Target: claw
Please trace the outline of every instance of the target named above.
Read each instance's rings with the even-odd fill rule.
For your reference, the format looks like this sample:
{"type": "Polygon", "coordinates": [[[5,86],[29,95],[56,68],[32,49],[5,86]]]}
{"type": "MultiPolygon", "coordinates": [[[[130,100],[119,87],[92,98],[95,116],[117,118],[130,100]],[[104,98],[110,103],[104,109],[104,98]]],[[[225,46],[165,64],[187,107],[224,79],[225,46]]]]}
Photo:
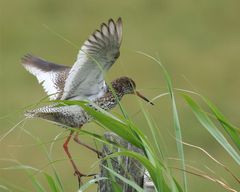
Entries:
{"type": "Polygon", "coordinates": [[[98,175],[96,174],[88,174],[90,175],[82,174],[80,171],[76,170],[75,169],[74,176],[77,176],[79,185],[79,189],[82,183],[81,178],[84,177],[90,177],[98,175]]]}
{"type": "Polygon", "coordinates": [[[97,157],[99,159],[103,157],[103,153],[99,151],[96,151],[97,157]]]}
{"type": "Polygon", "coordinates": [[[81,180],[81,176],[82,177],[87,175],[83,174],[77,170],[75,170],[74,175],[75,177],[76,175],[78,179],[79,189],[81,185],[82,184],[81,180]]]}

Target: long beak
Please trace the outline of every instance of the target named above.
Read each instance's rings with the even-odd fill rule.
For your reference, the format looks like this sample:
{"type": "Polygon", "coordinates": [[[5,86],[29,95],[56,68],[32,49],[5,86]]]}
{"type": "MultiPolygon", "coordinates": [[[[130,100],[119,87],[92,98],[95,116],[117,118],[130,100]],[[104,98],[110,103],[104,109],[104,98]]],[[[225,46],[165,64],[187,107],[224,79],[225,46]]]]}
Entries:
{"type": "Polygon", "coordinates": [[[136,92],[137,97],[138,96],[152,105],[155,105],[147,99],[147,98],[142,95],[137,91],[136,92]]]}

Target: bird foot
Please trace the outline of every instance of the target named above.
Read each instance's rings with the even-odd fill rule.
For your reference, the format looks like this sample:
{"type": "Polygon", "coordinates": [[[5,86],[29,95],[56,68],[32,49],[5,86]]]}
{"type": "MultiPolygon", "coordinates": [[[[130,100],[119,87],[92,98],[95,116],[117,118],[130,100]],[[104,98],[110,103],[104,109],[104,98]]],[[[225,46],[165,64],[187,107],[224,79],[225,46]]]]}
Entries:
{"type": "Polygon", "coordinates": [[[81,178],[81,177],[88,176],[86,174],[82,174],[80,171],[76,170],[75,169],[74,176],[77,176],[81,178]]]}
{"type": "Polygon", "coordinates": [[[81,178],[87,175],[83,174],[77,170],[75,170],[74,175],[75,176],[77,176],[79,187],[79,189],[82,183],[81,178]]]}
{"type": "Polygon", "coordinates": [[[90,177],[98,175],[96,174],[88,174],[90,175],[82,174],[80,171],[76,170],[75,169],[74,176],[77,176],[78,180],[79,186],[80,187],[82,183],[81,178],[84,177],[90,177]]]}
{"type": "Polygon", "coordinates": [[[99,159],[101,159],[103,157],[103,153],[99,151],[96,151],[97,157],[99,159]]]}

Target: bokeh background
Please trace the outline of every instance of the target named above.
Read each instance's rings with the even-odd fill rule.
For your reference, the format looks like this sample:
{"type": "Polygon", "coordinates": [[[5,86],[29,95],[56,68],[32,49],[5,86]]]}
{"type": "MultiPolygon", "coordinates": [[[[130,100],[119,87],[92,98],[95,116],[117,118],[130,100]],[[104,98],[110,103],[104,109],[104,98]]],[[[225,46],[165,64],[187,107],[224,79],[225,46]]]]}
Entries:
{"type": "MultiPolygon", "coordinates": [[[[108,74],[109,80],[124,75],[130,76],[137,82],[137,86],[148,98],[152,98],[159,94],[166,92],[166,87],[160,67],[155,63],[135,51],[142,51],[160,59],[172,76],[174,87],[198,91],[214,102],[220,109],[234,124],[239,125],[240,107],[239,101],[240,95],[240,22],[240,1],[234,0],[186,0],[182,1],[174,0],[140,0],[122,1],[74,0],[70,1],[56,0],[26,0],[16,1],[0,0],[0,20],[1,24],[0,43],[0,135],[4,134],[24,118],[23,114],[26,106],[36,103],[46,95],[33,76],[26,72],[20,63],[20,58],[28,52],[57,63],[71,65],[75,60],[78,50],[70,43],[66,42],[64,38],[80,47],[86,38],[103,22],[111,18],[117,19],[120,15],[123,20],[123,40],[121,50],[121,56],[108,74]]],[[[28,120],[20,125],[0,143],[0,168],[4,168],[15,165],[8,159],[15,159],[23,164],[39,168],[51,174],[46,155],[36,141],[26,134],[23,129],[27,130],[43,142],[48,143],[63,130],[51,123],[40,120],[28,120]]],[[[229,167],[239,177],[240,170],[238,166],[196,120],[181,98],[177,96],[184,141],[200,146],[229,167]]],[[[167,156],[172,157],[177,157],[169,98],[165,97],[156,101],[154,107],[146,106],[157,123],[167,148],[167,156]]],[[[194,149],[185,147],[186,160],[191,165],[224,179],[233,187],[240,189],[230,175],[200,152],[194,149]]],[[[16,184],[29,192],[34,190],[29,178],[23,170],[6,170],[0,169],[0,185],[8,186],[12,190],[16,184]]],[[[69,147],[77,160],[79,168],[84,172],[91,171],[90,167],[97,159],[95,155],[72,142],[69,147]]],[[[126,96],[122,101],[123,105],[136,123],[148,135],[148,130],[146,121],[141,113],[137,113],[140,108],[135,96],[126,96]]],[[[71,164],[66,160],[54,164],[63,181],[66,191],[76,191],[77,183],[72,174],[71,164]]],[[[188,174],[189,191],[226,191],[214,183],[188,174]]],[[[52,156],[54,160],[66,158],[62,148],[63,139],[55,143],[52,156]]],[[[93,123],[89,123],[83,129],[101,132],[100,128],[93,123]]],[[[92,144],[92,140],[86,137],[81,137],[85,141],[92,144]]],[[[46,184],[40,173],[37,177],[46,184]]],[[[178,179],[179,171],[174,173],[178,179]]],[[[50,144],[45,144],[48,150],[50,144]]],[[[88,191],[95,191],[94,187],[88,191]]]]}

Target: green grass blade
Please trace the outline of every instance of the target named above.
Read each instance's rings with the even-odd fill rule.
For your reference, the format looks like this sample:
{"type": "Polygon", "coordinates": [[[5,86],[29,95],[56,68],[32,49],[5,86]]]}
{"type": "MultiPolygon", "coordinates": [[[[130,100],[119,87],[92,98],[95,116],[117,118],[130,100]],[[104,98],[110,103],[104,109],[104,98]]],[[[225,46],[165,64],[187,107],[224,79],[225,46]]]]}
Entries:
{"type": "Polygon", "coordinates": [[[53,178],[51,176],[46,173],[44,173],[44,175],[48,183],[51,190],[51,192],[58,192],[59,190],[57,188],[53,178]]]}
{"type": "MultiPolygon", "coordinates": [[[[39,138],[35,136],[30,132],[24,129],[22,129],[23,131],[34,139],[42,149],[45,154],[46,154],[49,161],[50,162],[52,162],[51,153],[51,147],[53,147],[53,144],[56,139],[56,137],[51,143],[50,151],[49,154],[44,144],[39,138]]],[[[59,187],[59,191],[63,191],[62,192],[64,191],[61,179],[60,178],[58,175],[58,174],[53,164],[52,163],[48,164],[50,165],[53,171],[55,178],[57,182],[57,184],[59,187]]],[[[60,136],[62,134],[61,132],[60,136]]],[[[58,136],[59,135],[55,136],[58,137],[58,136]]]]}
{"type": "MultiPolygon", "coordinates": [[[[167,85],[171,99],[172,105],[172,110],[174,123],[175,133],[177,141],[177,148],[179,157],[181,161],[182,170],[183,168],[185,171],[185,160],[183,147],[182,140],[181,128],[176,103],[174,94],[173,89],[171,78],[168,72],[162,63],[157,59],[153,57],[152,56],[142,52],[137,52],[149,58],[159,64],[159,65],[163,71],[164,77],[167,84],[167,85]]],[[[185,172],[183,172],[184,190],[185,191],[187,192],[187,177],[185,172]]]]}
{"type": "MultiPolygon", "coordinates": [[[[104,159],[107,159],[119,156],[128,156],[134,158],[140,162],[148,171],[151,177],[153,176],[155,179],[154,175],[154,172],[155,168],[148,159],[144,156],[136,152],[125,150],[124,151],[116,152],[105,157],[104,159]]],[[[156,179],[155,180],[156,182],[156,179]]]]}
{"type": "Polygon", "coordinates": [[[211,101],[206,98],[202,97],[205,102],[211,110],[220,123],[223,127],[224,129],[230,137],[235,144],[239,151],[240,149],[240,129],[231,124],[218,109],[211,101]]]}
{"type": "Polygon", "coordinates": [[[220,144],[229,154],[240,166],[240,157],[238,153],[235,150],[229,143],[223,135],[217,128],[215,125],[208,116],[203,110],[192,98],[188,96],[183,94],[185,100],[188,104],[192,110],[199,121],[207,130],[220,144]]]}
{"type": "Polygon", "coordinates": [[[21,169],[25,171],[26,171],[26,172],[28,175],[30,179],[32,184],[36,190],[38,192],[45,192],[46,190],[44,188],[36,178],[31,174],[29,170],[38,171],[39,171],[39,170],[33,167],[26,165],[25,165],[19,164],[21,165],[12,166],[4,168],[2,168],[0,169],[7,170],[21,170],[21,169]]]}
{"type": "Polygon", "coordinates": [[[123,181],[125,183],[126,183],[139,192],[144,192],[144,190],[134,182],[128,179],[127,179],[121,175],[117,173],[113,170],[105,166],[103,166],[104,168],[108,170],[111,174],[123,181]]]}
{"type": "Polygon", "coordinates": [[[111,158],[119,156],[127,156],[135,159],[139,161],[148,171],[148,172],[158,191],[163,191],[164,188],[164,192],[169,192],[171,191],[167,185],[162,174],[162,171],[159,171],[159,169],[156,169],[146,157],[138,153],[131,151],[126,150],[124,151],[118,152],[111,154],[104,158],[105,159],[111,158]],[[158,182],[161,180],[163,182],[158,182]]]}
{"type": "MultiPolygon", "coordinates": [[[[111,182],[111,186],[114,192],[116,191],[117,192],[122,192],[122,189],[116,180],[115,176],[109,172],[107,172],[108,177],[111,182]]],[[[110,159],[106,159],[108,168],[112,170],[113,170],[113,167],[111,162],[110,159]]],[[[105,167],[103,164],[102,167],[105,167]]]]}
{"type": "MultiPolygon", "coordinates": [[[[152,159],[157,162],[153,163],[156,164],[156,168],[155,171],[156,171],[158,176],[156,177],[158,184],[158,185],[161,190],[159,191],[171,191],[167,185],[166,184],[165,179],[161,174],[159,177],[159,175],[164,168],[162,164],[159,160],[160,159],[152,159]]],[[[118,148],[122,150],[123,153],[127,151],[126,149],[121,146],[117,144],[107,140],[103,137],[99,135],[83,130],[80,131],[96,139],[101,142],[102,142],[107,145],[113,145],[113,146],[118,148]]],[[[173,182],[174,188],[179,188],[175,186],[175,182],[174,184],[173,182]]],[[[151,163],[149,164],[152,164],[150,160],[147,160],[151,163]]],[[[111,158],[109,155],[107,158],[111,158]]],[[[172,190],[175,191],[180,191],[178,190],[172,190]]],[[[174,180],[174,178],[170,179],[173,180],[174,180]]],[[[137,157],[135,158],[139,160],[137,157]]],[[[122,152],[121,154],[118,155],[122,155],[122,152]]],[[[117,154],[115,153],[114,153],[115,155],[117,154]]]]}
{"type": "Polygon", "coordinates": [[[0,142],[5,138],[19,126],[17,125],[19,125],[24,122],[25,118],[24,119],[20,121],[10,129],[4,134],[0,137],[0,142]]]}
{"type": "Polygon", "coordinates": [[[78,105],[82,107],[85,111],[93,117],[94,117],[95,120],[99,120],[99,123],[110,130],[128,141],[139,148],[143,148],[141,142],[137,136],[133,134],[133,133],[129,127],[128,124],[126,124],[121,120],[115,117],[111,114],[107,112],[99,107],[93,104],[94,106],[94,108],[90,107],[87,102],[81,101],[60,101],[63,103],[69,105],[78,105]]]}
{"type": "MultiPolygon", "coordinates": [[[[62,135],[63,132],[62,132],[56,136],[55,137],[51,143],[50,147],[49,152],[47,151],[45,146],[44,145],[44,150],[46,154],[49,161],[50,163],[52,160],[52,152],[55,141],[57,140],[60,135],[62,135]]],[[[63,185],[58,173],[54,165],[52,164],[51,163],[51,167],[53,171],[55,178],[57,182],[57,186],[59,187],[62,192],[64,191],[63,185]]]]}
{"type": "Polygon", "coordinates": [[[0,189],[1,189],[5,191],[11,191],[9,188],[3,185],[0,185],[0,189]]]}
{"type": "Polygon", "coordinates": [[[154,152],[153,148],[146,137],[145,136],[137,127],[135,127],[133,123],[125,119],[123,120],[119,120],[111,114],[103,110],[96,106],[97,110],[97,111],[91,107],[87,105],[82,105],[83,108],[92,116],[93,116],[96,121],[103,126],[107,128],[121,137],[132,144],[141,149],[144,151],[152,163],[155,163],[154,158],[153,156],[154,152]]]}
{"type": "Polygon", "coordinates": [[[175,185],[177,188],[178,192],[183,192],[183,190],[179,184],[178,184],[177,180],[173,178],[175,185]]]}
{"type": "MultiPolygon", "coordinates": [[[[142,149],[145,153],[146,157],[138,153],[135,153],[131,151],[126,150],[122,147],[118,147],[123,151],[116,153],[114,153],[115,157],[121,155],[129,156],[136,159],[145,166],[149,173],[158,191],[171,191],[168,186],[163,175],[162,170],[166,168],[164,166],[161,162],[158,157],[158,155],[153,148],[151,144],[144,134],[128,119],[124,119],[118,118],[96,106],[95,105],[93,109],[93,105],[86,102],[76,101],[60,101],[66,105],[80,105],[87,113],[93,117],[96,122],[102,126],[107,128],[115,133],[127,141],[131,143],[137,147],[142,149]]],[[[109,142],[105,140],[102,136],[97,135],[93,133],[89,133],[84,131],[86,134],[90,135],[100,141],[109,144],[109,142]]],[[[113,154],[106,157],[108,158],[113,157],[113,154]]],[[[178,189],[175,186],[174,189],[178,189]]],[[[178,190],[173,190],[176,191],[178,190]]]]}
{"type": "Polygon", "coordinates": [[[147,110],[143,107],[141,103],[140,104],[141,110],[147,122],[149,128],[152,135],[154,144],[157,149],[158,153],[159,153],[161,158],[163,159],[163,153],[160,148],[160,145],[158,141],[160,139],[156,138],[158,137],[158,131],[157,133],[158,128],[153,124],[154,122],[147,110]]]}
{"type": "Polygon", "coordinates": [[[226,132],[230,137],[235,144],[239,151],[240,149],[240,128],[237,127],[231,124],[227,119],[220,111],[210,100],[196,92],[191,91],[182,89],[175,89],[182,92],[185,92],[193,94],[198,96],[205,102],[212,112],[215,117],[223,127],[226,132]]]}
{"type": "Polygon", "coordinates": [[[38,180],[32,177],[31,179],[32,183],[35,188],[37,192],[45,192],[46,191],[43,187],[39,182],[38,180]]]}
{"type": "Polygon", "coordinates": [[[175,178],[173,177],[171,169],[168,168],[164,170],[164,176],[165,174],[168,180],[168,182],[171,188],[171,192],[182,192],[183,190],[175,178]]]}
{"type": "MultiPolygon", "coordinates": [[[[129,151],[122,147],[117,144],[107,140],[103,137],[99,135],[83,130],[80,131],[92,137],[105,144],[109,145],[113,145],[113,146],[118,148],[122,150],[122,153],[115,153],[107,156],[106,159],[111,158],[113,157],[110,155],[114,155],[114,157],[118,155],[123,155],[124,152],[128,153],[129,151]]],[[[159,176],[159,173],[161,173],[161,170],[163,168],[161,162],[160,164],[159,162],[158,167],[162,167],[159,169],[160,171],[156,171],[157,169],[154,170],[157,172],[157,176],[156,178],[159,184],[159,188],[161,188],[160,192],[161,191],[170,191],[169,187],[167,186],[163,176],[159,176]]],[[[133,153],[131,157],[133,158],[134,154],[133,153]]],[[[135,158],[139,160],[139,157],[137,157],[135,158]]],[[[147,160],[150,162],[150,167],[151,165],[151,161],[147,160]]],[[[139,155],[139,153],[135,153],[138,155],[139,155]]],[[[157,161],[156,158],[155,160],[157,161]]],[[[113,183],[114,185],[114,180],[113,183]]],[[[126,153],[125,155],[127,155],[126,153]]],[[[142,157],[144,157],[143,155],[142,157]]],[[[110,167],[109,165],[108,167],[110,167]]],[[[130,152],[131,154],[131,151],[130,152]]]]}
{"type": "Polygon", "coordinates": [[[21,192],[30,192],[30,190],[28,190],[25,188],[20,187],[20,186],[15,184],[10,180],[6,180],[2,178],[1,177],[1,182],[7,183],[5,184],[6,186],[9,190],[10,191],[16,192],[14,191],[21,192]]]}
{"type": "Polygon", "coordinates": [[[93,185],[102,180],[108,180],[108,178],[106,177],[97,177],[99,178],[95,178],[90,180],[82,185],[78,191],[79,192],[83,192],[88,189],[91,185],[93,185]]]}

